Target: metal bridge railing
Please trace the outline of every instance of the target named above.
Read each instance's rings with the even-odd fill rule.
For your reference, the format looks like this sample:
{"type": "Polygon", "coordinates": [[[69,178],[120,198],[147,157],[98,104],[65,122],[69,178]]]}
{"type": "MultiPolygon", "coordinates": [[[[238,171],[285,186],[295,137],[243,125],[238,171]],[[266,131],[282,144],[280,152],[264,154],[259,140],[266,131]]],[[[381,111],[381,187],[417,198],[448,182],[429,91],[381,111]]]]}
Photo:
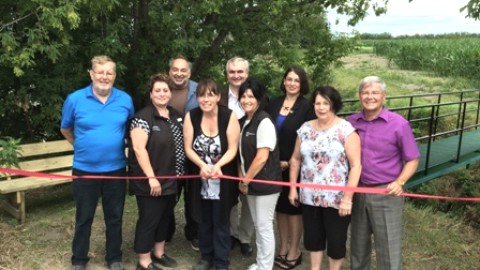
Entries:
{"type": "MultiPolygon", "coordinates": [[[[480,151],[480,149],[463,149],[464,145],[464,133],[474,131],[479,129],[480,96],[480,89],[472,90],[457,91],[445,93],[433,93],[397,96],[388,97],[385,103],[387,108],[404,116],[410,122],[417,141],[424,151],[422,153],[422,161],[417,171],[425,175],[429,175],[429,169],[435,165],[430,165],[432,148],[436,141],[456,136],[455,140],[458,139],[454,149],[451,149],[455,154],[453,159],[448,162],[458,163],[462,157],[462,153],[469,152],[480,151]]],[[[344,107],[353,111],[343,112],[338,115],[345,116],[349,115],[361,109],[358,99],[348,99],[344,101],[344,107]]]]}

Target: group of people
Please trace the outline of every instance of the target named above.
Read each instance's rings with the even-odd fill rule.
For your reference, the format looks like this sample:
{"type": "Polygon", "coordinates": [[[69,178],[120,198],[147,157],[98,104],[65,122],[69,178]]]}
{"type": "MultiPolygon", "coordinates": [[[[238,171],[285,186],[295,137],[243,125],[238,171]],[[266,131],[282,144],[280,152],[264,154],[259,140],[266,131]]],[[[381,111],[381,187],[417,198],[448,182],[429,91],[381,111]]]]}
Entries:
{"type": "Polygon", "coordinates": [[[343,119],[336,115],[342,108],[342,95],[334,88],[326,85],[316,88],[308,100],[309,82],[305,70],[297,66],[289,67],[284,74],[280,86],[283,95],[269,100],[265,84],[249,75],[249,61],[239,57],[232,58],[226,63],[227,88],[221,89],[214,80],[207,79],[196,82],[190,80],[191,64],[183,57],[171,59],[169,72],[151,75],[148,84],[150,103],[135,113],[131,97],[113,86],[116,75],[115,61],[106,56],[94,56],[89,72],[92,84],[67,96],[62,111],[61,132],[74,147],[73,176],[73,191],[76,208],[75,231],[72,247],[72,270],[86,269],[92,223],[98,201],[101,196],[106,228],[106,264],[112,270],[123,269],[121,244],[123,210],[127,188],[127,164],[129,181],[129,192],[136,197],[138,212],[133,251],[138,255],[137,269],[151,270],[177,267],[177,261],[166,254],[165,243],[171,240],[176,227],[174,209],[183,189],[186,225],[185,236],[195,250],[200,250],[200,260],[192,266],[193,270],[230,269],[230,252],[238,244],[243,255],[248,257],[254,253],[251,241],[255,232],[256,260],[247,270],[268,270],[276,266],[282,269],[293,269],[302,263],[301,239],[310,256],[310,269],[321,269],[323,255],[326,250],[330,269],[340,269],[346,256],[347,230],[351,227],[350,265],[352,269],[371,269],[372,234],[375,245],[378,269],[402,269],[401,245],[403,222],[403,186],[416,171],[420,154],[408,121],[385,108],[386,85],[379,77],[369,76],[361,80],[358,91],[362,111],[343,119]],[[354,193],[357,186],[385,188],[386,194],[354,193]],[[198,175],[198,179],[177,180],[177,176],[198,175]],[[274,224],[275,216],[278,229],[278,243],[277,255],[274,224]],[[129,148],[128,163],[125,157],[125,137],[129,148]],[[317,188],[316,185],[332,186],[336,189],[317,188]]]}

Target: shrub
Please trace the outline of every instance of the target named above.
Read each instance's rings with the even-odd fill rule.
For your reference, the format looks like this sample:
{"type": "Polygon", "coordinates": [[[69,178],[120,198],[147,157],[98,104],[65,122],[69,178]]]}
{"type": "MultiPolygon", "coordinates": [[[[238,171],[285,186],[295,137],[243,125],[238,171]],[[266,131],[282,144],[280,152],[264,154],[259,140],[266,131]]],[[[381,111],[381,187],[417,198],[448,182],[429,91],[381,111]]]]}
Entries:
{"type": "Polygon", "coordinates": [[[0,167],[19,167],[20,145],[20,139],[17,139],[9,137],[3,137],[5,138],[0,138],[0,167]]]}

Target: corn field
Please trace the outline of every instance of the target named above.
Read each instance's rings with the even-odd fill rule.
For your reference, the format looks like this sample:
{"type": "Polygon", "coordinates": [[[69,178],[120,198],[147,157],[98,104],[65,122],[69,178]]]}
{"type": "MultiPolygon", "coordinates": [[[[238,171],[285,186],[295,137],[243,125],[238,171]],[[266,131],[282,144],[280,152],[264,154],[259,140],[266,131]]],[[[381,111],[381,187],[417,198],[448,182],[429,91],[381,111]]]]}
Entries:
{"type": "Polygon", "coordinates": [[[373,44],[375,54],[380,55],[385,57],[402,69],[433,72],[440,76],[457,76],[472,79],[476,79],[480,78],[480,38],[449,38],[437,39],[413,38],[411,39],[400,39],[376,40],[373,44]]]}

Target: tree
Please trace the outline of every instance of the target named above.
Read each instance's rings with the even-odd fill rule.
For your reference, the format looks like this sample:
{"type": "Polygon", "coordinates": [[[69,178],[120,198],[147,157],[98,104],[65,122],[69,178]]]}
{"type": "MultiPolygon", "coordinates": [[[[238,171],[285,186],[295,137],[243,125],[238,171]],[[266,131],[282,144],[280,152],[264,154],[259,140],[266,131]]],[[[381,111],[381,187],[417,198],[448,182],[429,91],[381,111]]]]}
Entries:
{"type": "Polygon", "coordinates": [[[39,0],[21,1],[4,1],[0,6],[0,41],[3,45],[0,49],[0,112],[0,136],[22,137],[26,141],[57,138],[62,103],[68,93],[89,83],[88,70],[90,57],[99,54],[107,54],[117,61],[117,86],[129,90],[138,108],[146,98],[145,80],[153,73],[168,70],[168,62],[171,57],[182,55],[193,61],[193,79],[214,78],[221,86],[225,82],[224,67],[227,60],[237,54],[252,61],[251,73],[259,77],[267,83],[272,94],[276,93],[283,72],[290,64],[301,64],[308,70],[314,85],[327,83],[330,63],[348,53],[353,44],[345,37],[331,35],[325,16],[325,9],[333,8],[339,13],[351,15],[350,23],[354,24],[365,17],[368,9],[373,8],[377,14],[385,13],[384,1],[352,0],[326,0],[322,1],[302,0],[291,1],[243,0],[178,1],[164,0],[39,0]]]}

